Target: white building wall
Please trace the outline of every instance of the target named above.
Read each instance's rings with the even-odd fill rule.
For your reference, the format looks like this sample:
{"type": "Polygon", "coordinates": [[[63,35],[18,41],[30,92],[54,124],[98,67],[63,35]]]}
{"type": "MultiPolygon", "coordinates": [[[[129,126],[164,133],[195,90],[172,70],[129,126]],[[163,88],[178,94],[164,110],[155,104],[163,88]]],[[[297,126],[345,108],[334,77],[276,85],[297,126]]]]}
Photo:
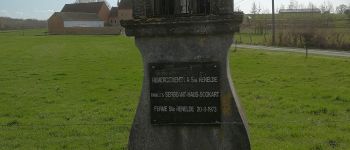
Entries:
{"type": "Polygon", "coordinates": [[[64,27],[104,27],[104,21],[64,21],[64,27]]]}

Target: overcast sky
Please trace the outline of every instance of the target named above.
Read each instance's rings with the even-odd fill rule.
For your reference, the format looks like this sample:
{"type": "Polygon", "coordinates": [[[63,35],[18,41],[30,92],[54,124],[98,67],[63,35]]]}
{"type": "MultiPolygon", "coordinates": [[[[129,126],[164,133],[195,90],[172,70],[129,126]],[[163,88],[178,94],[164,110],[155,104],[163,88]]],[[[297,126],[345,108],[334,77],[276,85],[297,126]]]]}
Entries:
{"type": "MultiPolygon", "coordinates": [[[[0,0],[0,16],[13,17],[13,18],[38,19],[44,20],[49,18],[52,14],[54,12],[60,11],[65,3],[72,3],[76,0],[0,0]]],[[[235,7],[238,8],[246,13],[250,13],[253,2],[260,6],[263,11],[271,10],[271,0],[235,0],[235,7]]],[[[296,0],[301,4],[307,6],[308,3],[311,2],[318,6],[325,2],[326,2],[327,4],[328,0],[296,0]]],[[[329,1],[334,5],[334,8],[340,4],[344,4],[348,5],[350,4],[350,0],[333,0],[329,1]]],[[[282,5],[288,6],[290,0],[275,0],[276,4],[276,10],[282,5]]],[[[117,0],[107,0],[111,6],[117,6],[117,0]]]]}

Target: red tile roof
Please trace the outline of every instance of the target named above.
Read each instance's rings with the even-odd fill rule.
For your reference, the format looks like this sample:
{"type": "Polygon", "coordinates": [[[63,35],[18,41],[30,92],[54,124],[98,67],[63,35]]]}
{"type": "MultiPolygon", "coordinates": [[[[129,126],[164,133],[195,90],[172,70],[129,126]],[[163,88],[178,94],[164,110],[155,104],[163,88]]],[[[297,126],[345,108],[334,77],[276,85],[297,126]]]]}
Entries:
{"type": "Polygon", "coordinates": [[[105,2],[96,2],[92,3],[81,3],[67,4],[64,6],[61,12],[79,12],[92,13],[96,13],[97,15],[101,9],[103,5],[107,5],[106,4],[105,2]]]}
{"type": "Polygon", "coordinates": [[[52,15],[55,16],[59,16],[64,21],[103,21],[96,15],[98,14],[93,13],[89,13],[73,12],[56,12],[52,15]]]}

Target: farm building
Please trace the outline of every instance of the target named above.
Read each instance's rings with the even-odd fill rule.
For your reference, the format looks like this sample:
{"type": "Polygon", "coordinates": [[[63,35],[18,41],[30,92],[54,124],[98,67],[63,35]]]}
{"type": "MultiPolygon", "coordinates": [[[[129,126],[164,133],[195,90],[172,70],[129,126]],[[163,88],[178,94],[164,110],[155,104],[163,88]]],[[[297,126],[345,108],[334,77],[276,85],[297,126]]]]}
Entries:
{"type": "Polygon", "coordinates": [[[112,27],[109,23],[110,12],[109,8],[105,2],[91,2],[89,3],[82,3],[66,4],[60,12],[55,12],[48,20],[48,30],[50,34],[120,34],[121,26],[114,26],[112,27]]]}
{"type": "Polygon", "coordinates": [[[130,1],[124,1],[126,0],[119,2],[118,3],[118,7],[112,7],[109,18],[109,23],[114,26],[120,26],[120,21],[123,20],[129,20],[133,19],[132,3],[131,5],[130,1]]]}
{"type": "Polygon", "coordinates": [[[80,12],[87,13],[94,13],[98,15],[101,19],[107,23],[108,21],[110,11],[109,8],[105,2],[93,2],[91,3],[80,3],[66,4],[61,11],[62,12],[77,12],[82,13],[80,12]]]}
{"type": "MultiPolygon", "coordinates": [[[[132,5],[130,0],[129,1],[127,0],[122,0],[122,1],[118,3],[117,14],[117,19],[118,17],[117,21],[120,26],[120,21],[123,20],[129,20],[133,19],[133,14],[132,5]]],[[[121,31],[123,33],[125,33],[125,30],[122,26],[121,31]]]]}
{"type": "Polygon", "coordinates": [[[112,7],[110,12],[109,19],[109,24],[112,26],[120,26],[119,20],[118,17],[118,8],[116,7],[112,7]]]}
{"type": "Polygon", "coordinates": [[[92,13],[81,13],[63,12],[55,12],[50,18],[48,22],[49,30],[49,32],[53,34],[66,33],[65,30],[67,28],[99,28],[104,27],[104,21],[99,18],[96,14],[92,13]]]}

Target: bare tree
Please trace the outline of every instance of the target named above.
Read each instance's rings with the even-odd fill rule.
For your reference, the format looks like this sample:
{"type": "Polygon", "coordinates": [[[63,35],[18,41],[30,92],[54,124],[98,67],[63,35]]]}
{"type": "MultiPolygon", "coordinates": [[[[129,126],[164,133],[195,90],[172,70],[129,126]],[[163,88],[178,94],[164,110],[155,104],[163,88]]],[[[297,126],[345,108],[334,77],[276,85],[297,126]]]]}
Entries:
{"type": "Polygon", "coordinates": [[[261,4],[259,3],[257,11],[257,14],[260,14],[262,9],[261,8],[261,4]]]}
{"type": "Polygon", "coordinates": [[[325,2],[320,5],[320,9],[322,13],[330,13],[334,11],[334,9],[333,4],[329,1],[327,1],[327,3],[324,1],[325,2]]]}
{"type": "Polygon", "coordinates": [[[334,12],[334,8],[333,4],[329,1],[327,3],[327,11],[330,13],[334,12]]]}
{"type": "Polygon", "coordinates": [[[255,15],[256,13],[257,15],[258,10],[257,6],[255,2],[253,2],[252,6],[251,13],[255,15]]]}
{"type": "Polygon", "coordinates": [[[288,6],[288,9],[294,9],[294,1],[292,0],[290,0],[290,2],[288,6]]]}
{"type": "Polygon", "coordinates": [[[344,4],[342,4],[337,7],[336,8],[336,12],[339,14],[344,14],[347,9],[347,6],[344,4]]]}
{"type": "Polygon", "coordinates": [[[298,9],[299,7],[298,1],[294,0],[290,0],[290,2],[288,6],[288,9],[298,9]]]}
{"type": "Polygon", "coordinates": [[[318,8],[315,6],[317,5],[315,5],[311,2],[310,1],[307,8],[312,9],[318,8]]]}

